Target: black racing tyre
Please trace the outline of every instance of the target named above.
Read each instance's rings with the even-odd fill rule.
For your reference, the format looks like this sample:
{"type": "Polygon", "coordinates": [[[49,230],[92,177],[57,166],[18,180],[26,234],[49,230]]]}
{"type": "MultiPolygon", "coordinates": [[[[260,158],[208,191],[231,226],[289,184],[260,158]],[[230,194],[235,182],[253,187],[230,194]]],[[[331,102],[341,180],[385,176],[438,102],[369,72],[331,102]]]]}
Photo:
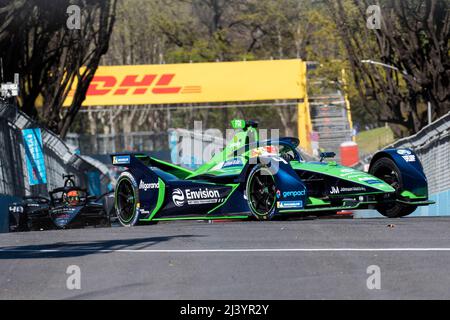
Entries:
{"type": "Polygon", "coordinates": [[[276,185],[274,176],[266,166],[258,164],[251,170],[246,183],[246,195],[249,207],[253,215],[259,220],[271,220],[275,214],[276,210],[276,185]]]}
{"type": "Polygon", "coordinates": [[[117,217],[121,225],[125,227],[131,227],[137,225],[139,220],[139,214],[137,206],[139,202],[139,198],[138,185],[135,179],[131,173],[127,172],[123,172],[120,176],[117,182],[115,192],[115,209],[117,217]]]}
{"type": "MultiPolygon", "coordinates": [[[[371,167],[369,171],[370,174],[384,181],[396,189],[396,193],[397,199],[403,190],[403,184],[399,168],[397,166],[394,161],[389,158],[384,157],[377,160],[375,162],[371,167]]],[[[377,207],[377,211],[384,216],[391,218],[395,218],[407,216],[416,210],[418,206],[411,205],[407,205],[395,202],[397,203],[383,204],[379,204],[377,207]]]]}

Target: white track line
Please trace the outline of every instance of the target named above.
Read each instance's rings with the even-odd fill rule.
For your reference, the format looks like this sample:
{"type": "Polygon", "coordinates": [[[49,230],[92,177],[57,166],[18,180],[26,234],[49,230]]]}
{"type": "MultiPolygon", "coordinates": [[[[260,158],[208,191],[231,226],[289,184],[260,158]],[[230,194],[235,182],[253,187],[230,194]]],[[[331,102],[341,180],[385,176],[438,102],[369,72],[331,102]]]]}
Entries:
{"type": "Polygon", "coordinates": [[[0,253],[265,253],[288,252],[450,252],[450,248],[280,248],[248,249],[241,249],[235,248],[237,249],[140,249],[136,250],[130,249],[0,249],[0,253]]]}

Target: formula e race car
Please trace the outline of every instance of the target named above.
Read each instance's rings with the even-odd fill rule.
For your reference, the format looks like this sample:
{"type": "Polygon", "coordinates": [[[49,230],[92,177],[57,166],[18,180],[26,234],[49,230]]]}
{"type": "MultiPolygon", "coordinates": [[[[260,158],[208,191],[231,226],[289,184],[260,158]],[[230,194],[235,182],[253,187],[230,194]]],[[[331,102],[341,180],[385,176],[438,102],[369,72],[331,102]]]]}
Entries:
{"type": "Polygon", "coordinates": [[[113,202],[112,193],[103,195],[99,197],[89,196],[86,190],[75,185],[72,175],[63,175],[64,183],[64,187],[55,189],[49,193],[49,198],[43,197],[24,197],[21,202],[14,203],[9,206],[9,228],[11,232],[18,231],[25,231],[76,228],[81,228],[87,226],[110,226],[111,221],[110,217],[113,210],[113,202]],[[111,198],[109,201],[108,196],[111,198]]]}
{"type": "Polygon", "coordinates": [[[260,220],[265,220],[292,215],[329,215],[345,210],[368,209],[376,209],[384,216],[392,218],[409,215],[419,206],[433,204],[428,199],[428,187],[421,163],[413,151],[408,149],[389,149],[379,152],[373,156],[368,173],[339,165],[333,161],[323,160],[334,157],[334,153],[321,153],[321,161],[307,162],[303,160],[298,149],[299,140],[295,138],[283,138],[261,142],[258,138],[257,122],[233,119],[232,126],[237,131],[231,142],[220,152],[213,156],[211,160],[194,171],[141,154],[116,154],[111,156],[113,165],[126,168],[117,181],[115,192],[115,208],[118,219],[123,226],[133,226],[140,223],[148,223],[165,220],[190,219],[208,219],[245,218],[254,217],[260,220]]]}

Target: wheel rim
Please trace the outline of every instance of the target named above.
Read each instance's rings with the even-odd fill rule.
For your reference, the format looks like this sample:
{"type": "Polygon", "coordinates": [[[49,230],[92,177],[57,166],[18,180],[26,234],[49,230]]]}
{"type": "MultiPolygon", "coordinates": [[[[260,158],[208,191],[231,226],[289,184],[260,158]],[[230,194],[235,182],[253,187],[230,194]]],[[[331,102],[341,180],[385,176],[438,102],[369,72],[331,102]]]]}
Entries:
{"type": "Polygon", "coordinates": [[[125,223],[129,222],[133,219],[135,212],[135,199],[134,190],[132,185],[130,181],[126,180],[121,180],[117,188],[117,203],[118,215],[119,219],[125,223]]]}
{"type": "MultiPolygon", "coordinates": [[[[374,173],[374,176],[381,179],[395,189],[397,194],[399,193],[401,187],[400,183],[400,179],[397,172],[391,168],[386,167],[382,167],[374,173]]],[[[389,209],[394,207],[395,203],[391,204],[384,204],[383,207],[385,209],[389,209]]]]}
{"type": "Polygon", "coordinates": [[[268,215],[273,208],[275,204],[276,198],[276,188],[274,178],[268,170],[260,170],[255,172],[252,176],[250,182],[249,191],[249,197],[250,203],[254,212],[259,215],[263,216],[268,215]],[[263,174],[264,171],[268,174],[263,174]]]}
{"type": "Polygon", "coordinates": [[[392,187],[398,192],[400,189],[400,180],[398,174],[395,170],[393,170],[390,168],[383,168],[379,170],[375,173],[375,177],[379,178],[388,184],[392,187]]]}

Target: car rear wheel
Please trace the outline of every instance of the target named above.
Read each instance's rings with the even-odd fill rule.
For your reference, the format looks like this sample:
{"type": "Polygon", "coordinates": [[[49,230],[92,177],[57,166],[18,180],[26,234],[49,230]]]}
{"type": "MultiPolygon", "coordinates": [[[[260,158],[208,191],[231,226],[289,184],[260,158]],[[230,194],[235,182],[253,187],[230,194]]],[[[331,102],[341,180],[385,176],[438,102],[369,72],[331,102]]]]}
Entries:
{"type": "MultiPolygon", "coordinates": [[[[384,181],[393,187],[396,191],[396,197],[398,198],[403,190],[403,183],[401,177],[400,171],[394,161],[388,158],[380,158],[370,167],[369,173],[378,178],[384,181]]],[[[407,205],[396,202],[385,204],[377,205],[377,211],[384,216],[391,218],[396,218],[406,216],[410,214],[416,210],[418,206],[411,205],[407,205]]]]}
{"type": "Polygon", "coordinates": [[[124,172],[119,178],[116,186],[115,195],[115,208],[118,220],[122,226],[128,227],[135,226],[138,222],[139,218],[139,214],[137,206],[139,202],[138,184],[132,175],[128,172],[124,172]]]}
{"type": "Polygon", "coordinates": [[[246,193],[248,204],[253,215],[259,220],[268,220],[272,219],[275,213],[276,195],[276,189],[275,178],[269,169],[262,165],[258,165],[253,168],[248,177],[246,187],[246,193]]]}

